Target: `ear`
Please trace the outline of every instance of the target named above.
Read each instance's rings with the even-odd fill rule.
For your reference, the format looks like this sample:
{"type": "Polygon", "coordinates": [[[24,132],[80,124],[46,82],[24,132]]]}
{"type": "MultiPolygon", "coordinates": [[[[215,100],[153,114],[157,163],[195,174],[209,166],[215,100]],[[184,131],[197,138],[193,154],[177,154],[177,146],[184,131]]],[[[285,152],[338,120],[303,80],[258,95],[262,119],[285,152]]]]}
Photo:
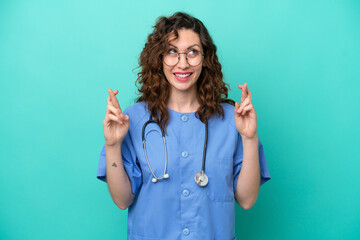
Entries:
{"type": "Polygon", "coordinates": [[[207,67],[207,65],[205,59],[204,59],[202,63],[202,67],[207,67]]]}

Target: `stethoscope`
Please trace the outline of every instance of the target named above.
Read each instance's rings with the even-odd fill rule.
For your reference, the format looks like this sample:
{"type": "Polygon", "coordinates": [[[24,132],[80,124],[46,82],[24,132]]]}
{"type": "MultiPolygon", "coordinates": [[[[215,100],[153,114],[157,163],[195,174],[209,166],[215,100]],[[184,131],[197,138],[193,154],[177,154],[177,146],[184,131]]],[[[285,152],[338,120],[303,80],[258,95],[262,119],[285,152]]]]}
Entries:
{"type": "MultiPolygon", "coordinates": [[[[144,152],[147,163],[150,170],[153,176],[152,180],[153,184],[163,179],[168,179],[170,174],[166,173],[167,167],[167,150],[166,145],[165,134],[163,130],[160,131],[162,131],[162,135],[165,153],[165,163],[163,176],[159,178],[159,177],[156,176],[151,167],[147,156],[146,149],[145,131],[146,127],[149,123],[155,123],[156,125],[156,121],[153,120],[151,116],[150,116],[149,120],[143,125],[142,132],[142,139],[144,152]]],[[[196,173],[194,178],[196,183],[200,186],[203,187],[207,185],[208,183],[208,178],[205,172],[206,149],[207,148],[208,128],[208,124],[206,121],[205,126],[205,139],[203,151],[202,169],[200,172],[196,173]]]]}

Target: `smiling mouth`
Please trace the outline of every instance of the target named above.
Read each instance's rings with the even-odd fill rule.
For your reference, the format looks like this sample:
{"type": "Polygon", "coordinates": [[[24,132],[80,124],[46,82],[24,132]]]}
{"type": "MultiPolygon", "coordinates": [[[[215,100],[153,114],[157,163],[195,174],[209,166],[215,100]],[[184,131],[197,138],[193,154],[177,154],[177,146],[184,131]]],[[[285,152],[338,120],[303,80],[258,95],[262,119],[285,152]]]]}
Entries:
{"type": "Polygon", "coordinates": [[[178,73],[174,73],[175,76],[179,78],[188,78],[191,74],[192,76],[192,73],[188,73],[182,74],[178,73]]]}
{"type": "Polygon", "coordinates": [[[191,77],[192,73],[188,73],[188,72],[186,73],[173,73],[176,79],[181,82],[185,82],[186,81],[191,77]]]}

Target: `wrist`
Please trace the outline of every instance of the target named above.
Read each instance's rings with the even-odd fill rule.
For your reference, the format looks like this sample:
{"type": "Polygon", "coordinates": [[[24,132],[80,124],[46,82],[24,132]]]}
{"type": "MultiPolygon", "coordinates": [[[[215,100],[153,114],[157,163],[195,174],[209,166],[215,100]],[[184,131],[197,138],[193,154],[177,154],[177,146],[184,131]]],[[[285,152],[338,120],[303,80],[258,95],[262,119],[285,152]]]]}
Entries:
{"type": "Polygon", "coordinates": [[[105,148],[110,150],[114,149],[118,149],[121,148],[122,141],[121,141],[114,143],[110,143],[105,141],[105,148]]]}
{"type": "Polygon", "coordinates": [[[254,136],[250,137],[244,136],[246,135],[241,135],[242,141],[244,143],[250,143],[254,142],[258,143],[259,140],[258,137],[257,133],[255,133],[254,136]]]}

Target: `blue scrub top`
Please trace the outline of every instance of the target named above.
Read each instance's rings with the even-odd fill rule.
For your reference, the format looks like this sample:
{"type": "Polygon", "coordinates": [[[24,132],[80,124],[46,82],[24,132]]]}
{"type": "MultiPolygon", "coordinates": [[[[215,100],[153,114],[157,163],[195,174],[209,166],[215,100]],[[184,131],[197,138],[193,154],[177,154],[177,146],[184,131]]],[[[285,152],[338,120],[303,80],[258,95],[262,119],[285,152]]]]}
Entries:
{"type": "MultiPolygon", "coordinates": [[[[151,182],[153,177],[147,164],[142,145],[142,128],[145,122],[150,119],[144,101],[133,105],[124,111],[130,118],[130,127],[121,147],[123,163],[131,183],[132,191],[136,196],[128,211],[128,239],[142,240],[171,239],[202,239],[231,240],[235,239],[235,202],[234,194],[238,177],[242,166],[243,151],[242,140],[234,124],[234,106],[227,104],[222,104],[225,114],[224,119],[213,115],[208,124],[208,138],[205,171],[209,179],[207,187],[201,187],[196,184],[194,177],[197,172],[201,171],[205,136],[205,124],[195,117],[195,113],[180,113],[169,109],[169,121],[167,126],[166,145],[168,157],[167,172],[170,178],[155,183],[151,182]]],[[[147,125],[145,133],[147,154],[152,169],[157,177],[163,177],[165,162],[165,152],[160,128],[157,124],[151,123],[147,125]]],[[[261,185],[269,180],[270,176],[262,145],[259,140],[259,158],[261,174],[261,185]]],[[[101,152],[97,175],[100,180],[106,181],[106,158],[105,147],[101,152]]]]}

